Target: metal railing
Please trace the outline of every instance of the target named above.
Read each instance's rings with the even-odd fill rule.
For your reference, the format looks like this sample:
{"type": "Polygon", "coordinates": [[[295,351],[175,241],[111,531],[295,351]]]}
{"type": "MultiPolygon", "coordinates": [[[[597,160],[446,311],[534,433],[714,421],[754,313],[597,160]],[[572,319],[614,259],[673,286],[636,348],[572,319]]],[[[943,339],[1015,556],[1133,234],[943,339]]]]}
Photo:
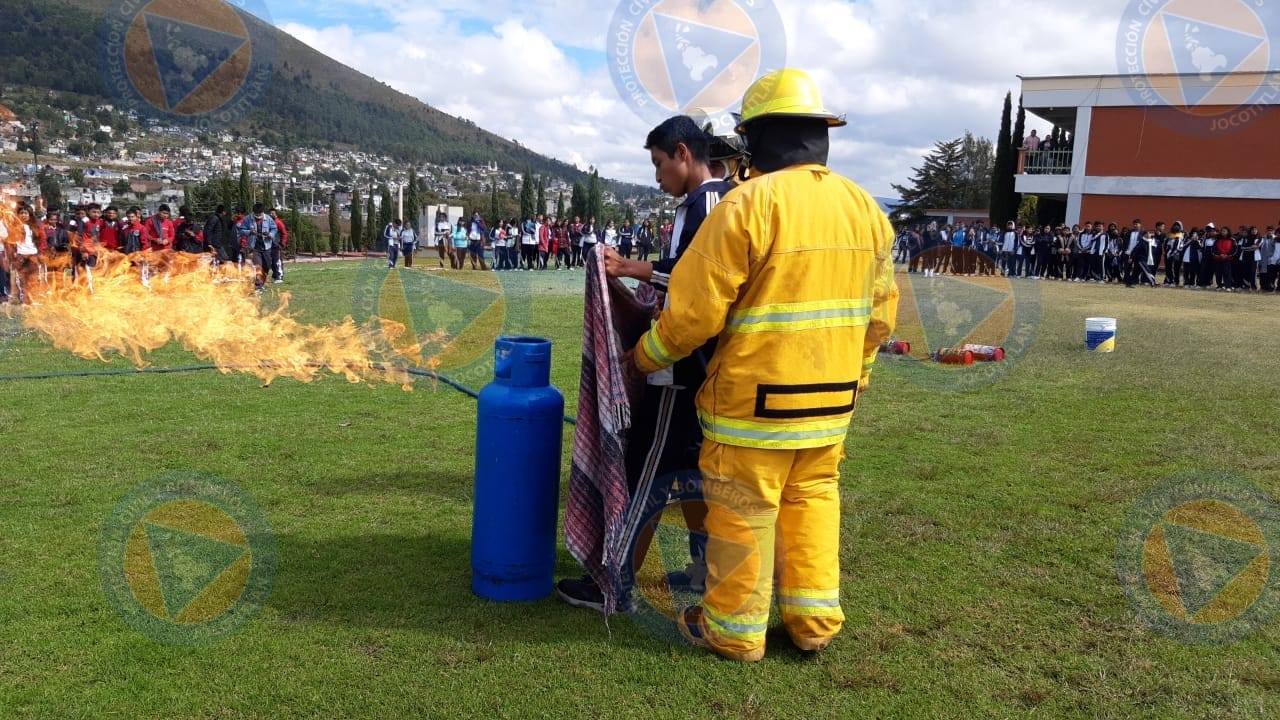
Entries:
{"type": "Polygon", "coordinates": [[[1039,150],[1035,151],[1019,150],[1019,157],[1018,174],[1049,174],[1068,175],[1072,172],[1073,150],[1066,149],[1062,150],[1039,150]]]}

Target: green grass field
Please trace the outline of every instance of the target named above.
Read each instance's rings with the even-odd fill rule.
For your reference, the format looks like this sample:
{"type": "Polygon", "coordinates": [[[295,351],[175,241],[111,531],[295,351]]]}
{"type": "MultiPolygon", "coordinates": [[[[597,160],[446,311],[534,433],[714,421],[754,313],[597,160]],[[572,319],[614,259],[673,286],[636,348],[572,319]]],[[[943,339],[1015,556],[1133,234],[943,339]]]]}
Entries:
{"type": "MultiPolygon", "coordinates": [[[[825,654],[805,659],[773,632],[765,662],[743,667],[667,641],[652,627],[621,616],[610,622],[552,600],[498,606],[470,593],[469,546],[476,405],[469,397],[423,380],[409,393],[394,385],[353,385],[333,376],[310,384],[212,372],[6,380],[0,389],[0,718],[308,718],[319,717],[684,718],[1130,718],[1274,718],[1280,711],[1280,619],[1272,617],[1240,643],[1190,646],[1154,634],[1134,615],[1116,575],[1117,538],[1133,503],[1166,478],[1193,471],[1226,471],[1280,496],[1276,358],[1280,351],[1280,298],[1045,283],[1037,285],[1033,341],[1003,374],[964,392],[965,374],[883,359],[857,414],[844,465],[842,559],[845,632],[825,654]],[[279,555],[271,599],[251,623],[221,643],[189,647],[158,644],[127,626],[103,594],[97,549],[106,518],[133,486],[166,472],[191,470],[215,474],[244,488],[270,519],[279,555]],[[1097,314],[1119,318],[1118,352],[1092,355],[1083,348],[1083,319],[1097,314]]],[[[477,388],[487,382],[487,355],[497,329],[547,336],[555,342],[553,380],[575,412],[582,310],[580,273],[469,276],[466,282],[397,274],[389,289],[375,266],[349,262],[289,266],[290,307],[306,322],[327,323],[368,307],[409,316],[418,332],[444,327],[460,337],[440,369],[477,388]]],[[[17,313],[0,321],[0,376],[130,367],[72,357],[18,326],[17,313]]],[[[914,280],[903,317],[967,319],[963,290],[914,280]]],[[[151,358],[159,368],[199,363],[180,347],[168,347],[151,358]]],[[[561,543],[559,575],[579,572],[561,543]]],[[[1265,555],[1274,588],[1278,546],[1265,555]]],[[[569,429],[561,465],[567,480],[569,429]]]]}

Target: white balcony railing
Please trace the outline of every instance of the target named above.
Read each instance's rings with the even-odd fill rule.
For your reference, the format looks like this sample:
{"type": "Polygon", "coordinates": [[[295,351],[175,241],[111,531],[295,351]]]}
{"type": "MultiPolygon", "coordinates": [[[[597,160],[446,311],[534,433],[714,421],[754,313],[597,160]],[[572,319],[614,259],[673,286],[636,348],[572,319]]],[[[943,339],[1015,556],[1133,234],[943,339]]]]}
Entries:
{"type": "Polygon", "coordinates": [[[1036,174],[1069,175],[1072,171],[1073,151],[1068,149],[1062,150],[1041,150],[1035,151],[1019,150],[1019,157],[1018,174],[1036,174]]]}

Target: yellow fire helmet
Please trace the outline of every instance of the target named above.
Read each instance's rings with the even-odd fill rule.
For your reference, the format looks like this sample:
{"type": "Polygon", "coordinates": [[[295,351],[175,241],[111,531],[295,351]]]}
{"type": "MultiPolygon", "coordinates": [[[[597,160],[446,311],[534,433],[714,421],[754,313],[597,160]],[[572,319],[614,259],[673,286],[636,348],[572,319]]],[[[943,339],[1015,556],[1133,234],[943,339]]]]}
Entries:
{"type": "Polygon", "coordinates": [[[753,83],[747,90],[742,101],[741,121],[735,130],[740,134],[745,134],[745,126],[754,120],[766,117],[781,117],[814,118],[826,120],[829,127],[840,127],[848,124],[843,116],[838,116],[827,110],[823,104],[816,84],[804,70],[788,68],[766,74],[753,83]]]}

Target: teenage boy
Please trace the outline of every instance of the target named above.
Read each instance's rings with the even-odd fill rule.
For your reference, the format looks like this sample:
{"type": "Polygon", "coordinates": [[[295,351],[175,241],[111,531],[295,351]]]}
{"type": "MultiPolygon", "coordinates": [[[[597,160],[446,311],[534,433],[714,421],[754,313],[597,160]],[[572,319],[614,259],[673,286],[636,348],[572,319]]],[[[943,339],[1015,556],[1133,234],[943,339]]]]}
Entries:
{"type": "Polygon", "coordinates": [[[80,236],[78,248],[73,248],[73,255],[75,266],[74,276],[84,278],[90,291],[93,291],[92,269],[97,266],[99,254],[102,248],[102,235],[106,222],[102,216],[101,206],[96,203],[89,205],[85,217],[78,224],[80,236]]]}
{"type": "MultiPolygon", "coordinates": [[[[696,467],[702,438],[694,398],[706,378],[706,367],[714,351],[714,338],[681,362],[649,376],[639,407],[633,409],[633,424],[625,455],[626,474],[633,504],[646,502],[651,493],[664,491],[654,484],[673,472],[696,467]]],[[[712,176],[710,165],[711,138],[688,116],[676,116],[653,128],[646,140],[660,190],[670,195],[685,198],[675,212],[674,240],[660,259],[654,262],[627,259],[611,247],[602,251],[606,273],[612,277],[630,277],[653,285],[660,293],[663,304],[671,274],[708,214],[733,187],[732,183],[712,176]]],[[[691,561],[683,572],[670,573],[668,581],[672,588],[698,593],[704,592],[707,573],[706,559],[705,504],[685,501],[681,508],[690,532],[689,541],[691,561]]],[[[589,577],[561,580],[557,587],[560,597],[570,604],[603,612],[603,594],[589,577]]],[[[639,565],[647,550],[647,541],[637,543],[637,557],[628,559],[639,565]]],[[[650,529],[636,529],[647,534],[650,529]]]]}
{"type": "Polygon", "coordinates": [[[245,217],[238,228],[238,232],[244,240],[248,255],[256,268],[255,281],[255,291],[258,295],[263,293],[267,278],[272,266],[272,248],[278,243],[278,227],[272,218],[267,216],[261,203],[253,205],[253,213],[245,217]]]}
{"type": "Polygon", "coordinates": [[[382,235],[385,244],[387,255],[387,266],[388,270],[396,268],[400,251],[402,246],[401,242],[402,230],[402,220],[397,218],[385,226],[382,235]]]}
{"type": "Polygon", "coordinates": [[[225,263],[233,263],[238,253],[238,241],[228,223],[226,206],[219,204],[207,218],[203,227],[203,243],[215,251],[214,265],[218,266],[225,263]]]}

